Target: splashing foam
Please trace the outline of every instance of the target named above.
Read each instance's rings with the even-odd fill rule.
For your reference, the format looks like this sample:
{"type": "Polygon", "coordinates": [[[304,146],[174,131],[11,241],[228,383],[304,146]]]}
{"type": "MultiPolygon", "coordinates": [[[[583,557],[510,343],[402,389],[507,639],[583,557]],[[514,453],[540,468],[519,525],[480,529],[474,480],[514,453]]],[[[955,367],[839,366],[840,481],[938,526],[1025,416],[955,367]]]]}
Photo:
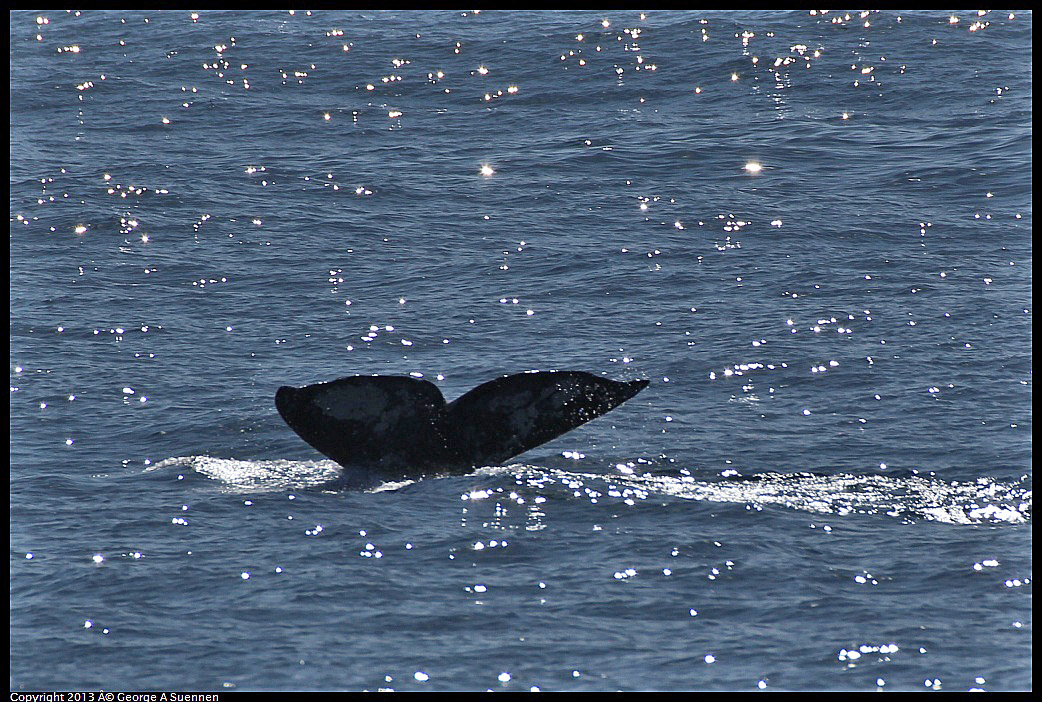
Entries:
{"type": "Polygon", "coordinates": [[[633,501],[665,496],[689,500],[744,504],[756,509],[771,505],[822,514],[882,514],[910,521],[925,520],[953,524],[1025,523],[1030,522],[1032,491],[1021,483],[1003,483],[985,477],[971,482],[946,481],[918,476],[900,477],[873,475],[831,475],[769,473],[710,481],[698,480],[689,476],[605,475],[572,472],[528,466],[512,466],[515,475],[534,488],[558,483],[574,491],[579,489],[600,499],[615,498],[633,501]]]}
{"type": "Polygon", "coordinates": [[[230,492],[267,492],[319,486],[339,479],[341,475],[340,466],[332,461],[306,461],[274,460],[254,461],[218,458],[207,456],[170,457],[149,467],[145,471],[178,468],[190,470],[222,483],[222,487],[230,492]]]}
{"type": "MultiPolygon", "coordinates": [[[[972,482],[950,482],[920,476],[904,477],[873,475],[832,475],[767,473],[706,481],[687,476],[593,474],[516,464],[510,466],[481,468],[476,474],[492,478],[509,475],[517,482],[539,490],[556,485],[603,500],[619,499],[630,503],[651,498],[667,497],[699,501],[744,504],[756,510],[771,505],[821,514],[883,514],[909,521],[925,520],[952,524],[1027,523],[1031,518],[1032,491],[1020,483],[980,478],[972,482]]],[[[338,489],[364,489],[371,492],[394,491],[414,481],[386,482],[365,472],[346,471],[333,461],[243,460],[196,456],[168,458],[149,467],[146,471],[178,467],[196,472],[221,483],[223,489],[233,492],[266,492],[314,487],[338,489]]]]}

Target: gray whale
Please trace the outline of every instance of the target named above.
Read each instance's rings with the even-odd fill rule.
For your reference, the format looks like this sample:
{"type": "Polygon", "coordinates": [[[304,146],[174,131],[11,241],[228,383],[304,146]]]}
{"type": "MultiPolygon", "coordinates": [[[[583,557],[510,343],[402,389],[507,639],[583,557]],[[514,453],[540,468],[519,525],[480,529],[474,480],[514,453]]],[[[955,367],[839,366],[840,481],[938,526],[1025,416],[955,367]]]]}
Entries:
{"type": "Polygon", "coordinates": [[[437,386],[426,380],[403,376],[353,376],[297,388],[283,385],[276,392],[275,405],[282,418],[307,443],[342,466],[363,469],[386,479],[415,478],[440,474],[463,474],[482,466],[500,465],[512,458],[549,441],[612,410],[647,387],[649,380],[619,382],[578,371],[542,371],[503,376],[480,385],[448,404],[437,386]]]}

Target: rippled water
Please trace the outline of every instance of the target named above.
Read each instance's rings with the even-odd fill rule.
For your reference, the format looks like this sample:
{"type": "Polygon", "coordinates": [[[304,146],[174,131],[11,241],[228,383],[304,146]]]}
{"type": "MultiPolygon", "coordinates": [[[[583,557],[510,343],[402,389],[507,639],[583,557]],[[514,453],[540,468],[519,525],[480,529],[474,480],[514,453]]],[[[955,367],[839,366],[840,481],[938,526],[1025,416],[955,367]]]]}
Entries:
{"type": "Polygon", "coordinates": [[[552,690],[1031,689],[1031,13],[585,12],[17,12],[11,13],[11,689],[239,689],[552,690]],[[579,369],[652,385],[612,413],[516,459],[469,475],[330,490],[341,471],[298,439],[274,412],[274,389],[360,373],[411,374],[436,382],[449,400],[498,375],[532,369],[579,369]]]}

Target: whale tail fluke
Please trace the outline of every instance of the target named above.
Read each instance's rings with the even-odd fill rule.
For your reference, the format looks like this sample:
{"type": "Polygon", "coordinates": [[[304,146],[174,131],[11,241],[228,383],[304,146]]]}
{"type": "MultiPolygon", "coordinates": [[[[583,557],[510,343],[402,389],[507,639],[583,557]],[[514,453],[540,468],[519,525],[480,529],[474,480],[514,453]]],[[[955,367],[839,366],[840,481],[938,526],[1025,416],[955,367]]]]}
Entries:
{"type": "Polygon", "coordinates": [[[649,384],[646,380],[619,382],[578,371],[545,371],[504,376],[480,385],[447,405],[438,387],[426,380],[393,376],[355,376],[298,388],[282,387],[276,392],[275,407],[290,427],[311,446],[343,466],[363,467],[391,478],[416,477],[433,473],[463,473],[484,465],[499,465],[608,412],[638,393],[649,384]]]}

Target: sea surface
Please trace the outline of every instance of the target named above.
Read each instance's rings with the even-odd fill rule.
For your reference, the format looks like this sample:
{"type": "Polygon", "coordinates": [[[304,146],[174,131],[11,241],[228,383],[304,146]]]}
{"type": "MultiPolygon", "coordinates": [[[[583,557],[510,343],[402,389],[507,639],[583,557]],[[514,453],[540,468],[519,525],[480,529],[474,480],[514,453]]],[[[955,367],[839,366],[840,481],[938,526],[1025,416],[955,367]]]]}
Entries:
{"type": "Polygon", "coordinates": [[[10,588],[12,690],[1026,690],[1031,688],[1032,14],[1024,12],[249,12],[14,12],[10,14],[10,588]],[[496,468],[357,490],[322,489],[340,469],[297,437],[275,412],[275,389],[359,374],[414,375],[434,382],[449,401],[495,376],[532,370],[580,370],[651,386],[611,413],[496,468]]]}

